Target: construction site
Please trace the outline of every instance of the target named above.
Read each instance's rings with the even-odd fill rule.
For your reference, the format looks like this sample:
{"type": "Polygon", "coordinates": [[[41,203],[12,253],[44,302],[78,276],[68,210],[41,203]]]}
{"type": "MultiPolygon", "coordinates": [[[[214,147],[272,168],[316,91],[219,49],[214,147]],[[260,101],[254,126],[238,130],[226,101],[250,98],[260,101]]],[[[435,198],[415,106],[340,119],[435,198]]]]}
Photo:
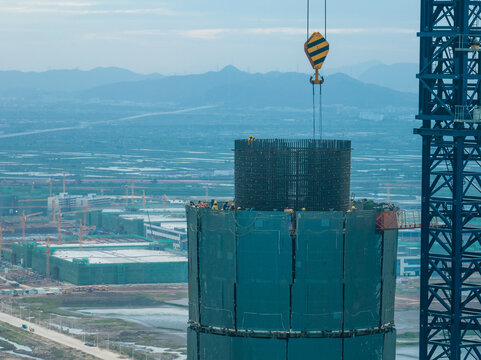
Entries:
{"type": "MultiPolygon", "coordinates": [[[[306,359],[323,352],[323,359],[393,359],[395,355],[394,301],[396,276],[397,228],[380,228],[378,219],[396,210],[390,205],[364,201],[352,201],[350,197],[350,161],[351,145],[349,141],[322,140],[249,139],[235,141],[235,206],[233,210],[222,211],[196,204],[187,208],[189,248],[189,304],[188,359],[235,359],[240,352],[246,358],[306,359]]],[[[221,209],[225,204],[216,204],[221,209]]]]}
{"type": "MultiPolygon", "coordinates": [[[[4,191],[2,197],[2,210],[7,214],[2,217],[0,232],[0,245],[3,261],[33,270],[40,275],[55,280],[80,285],[140,283],[171,283],[187,281],[187,260],[181,249],[185,239],[181,236],[185,229],[185,217],[181,203],[172,201],[164,195],[155,199],[150,196],[147,201],[144,190],[142,196],[134,197],[134,185],[129,185],[127,194],[123,196],[106,196],[90,193],[86,195],[73,195],[63,192],[56,196],[52,196],[52,181],[48,183],[51,197],[40,198],[44,193],[34,189],[16,193],[12,190],[4,191]],[[167,235],[175,229],[177,237],[167,235]],[[151,227],[157,228],[157,232],[150,231],[151,227]],[[25,199],[33,194],[38,196],[25,199]],[[145,236],[149,231],[149,237],[145,236]]],[[[66,189],[65,177],[62,181],[62,191],[66,189]]]]}
{"type": "MultiPolygon", "coordinates": [[[[71,109],[56,109],[54,124],[25,132],[30,123],[18,115],[17,122],[0,134],[7,147],[0,159],[0,356],[35,358],[185,360],[305,360],[481,360],[481,0],[421,0],[417,93],[397,90],[379,82],[391,69],[352,76],[331,74],[323,66],[331,50],[344,48],[345,29],[328,29],[327,1],[307,1],[305,49],[310,73],[250,73],[232,67],[187,78],[165,76],[167,85],[146,77],[148,92],[134,84],[134,97],[124,97],[119,84],[92,87],[81,103],[89,110],[73,117],[93,119],[71,127],[71,109]],[[167,95],[183,93],[192,83],[191,105],[167,95]],[[21,144],[16,144],[17,136],[31,136],[34,141],[21,144]],[[72,137],[47,136],[67,130],[72,137]],[[203,81],[217,84],[215,88],[201,87],[203,81]],[[408,107],[413,95],[418,107],[408,107]],[[150,98],[150,93],[162,94],[162,98],[150,98]],[[320,30],[311,28],[311,17],[320,30]],[[194,98],[198,87],[203,97],[194,98]],[[140,122],[126,127],[124,121],[140,122]]],[[[248,28],[241,36],[283,34],[282,42],[301,33],[297,27],[248,28]]],[[[179,31],[185,42],[189,36],[199,41],[221,40],[225,28],[179,31]]],[[[405,28],[378,27],[376,32],[405,34],[405,28]]],[[[10,113],[17,114],[16,98],[7,98],[10,113]]],[[[348,32],[366,34],[373,29],[351,27],[348,32]]],[[[28,104],[31,117],[43,108],[28,104]]],[[[122,32],[122,36],[141,35],[144,31],[122,32]]],[[[389,42],[404,50],[393,34],[389,42]]],[[[41,112],[40,122],[50,116],[41,112]]]]}

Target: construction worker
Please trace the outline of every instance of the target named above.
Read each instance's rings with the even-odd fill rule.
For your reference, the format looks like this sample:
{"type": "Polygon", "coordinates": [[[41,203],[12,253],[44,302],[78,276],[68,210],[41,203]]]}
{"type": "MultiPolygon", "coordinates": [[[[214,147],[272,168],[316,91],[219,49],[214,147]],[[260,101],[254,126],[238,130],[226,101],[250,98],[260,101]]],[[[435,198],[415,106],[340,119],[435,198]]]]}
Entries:
{"type": "Polygon", "coordinates": [[[291,232],[295,231],[295,211],[292,209],[285,209],[284,211],[285,213],[289,213],[290,215],[291,224],[290,229],[291,232]]]}
{"type": "Polygon", "coordinates": [[[223,210],[228,210],[229,208],[229,200],[226,200],[223,205],[223,210]]]}
{"type": "Polygon", "coordinates": [[[217,203],[217,201],[214,201],[212,208],[212,210],[219,210],[217,203]]]}
{"type": "Polygon", "coordinates": [[[235,203],[231,203],[230,210],[235,210],[235,203]]]}
{"type": "Polygon", "coordinates": [[[254,142],[254,138],[253,135],[250,135],[248,142],[248,144],[252,144],[254,142]]]}

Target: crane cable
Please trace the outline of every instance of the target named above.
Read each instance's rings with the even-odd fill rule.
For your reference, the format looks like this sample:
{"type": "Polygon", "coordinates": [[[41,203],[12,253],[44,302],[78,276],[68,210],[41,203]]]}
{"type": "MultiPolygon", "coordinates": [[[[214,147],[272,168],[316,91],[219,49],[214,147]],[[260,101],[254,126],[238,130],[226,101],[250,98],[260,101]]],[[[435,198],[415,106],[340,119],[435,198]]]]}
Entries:
{"type": "MultiPolygon", "coordinates": [[[[323,118],[322,107],[322,84],[318,87],[320,88],[319,97],[319,139],[323,140],[322,139],[322,122],[323,118]]],[[[313,90],[312,88],[313,100],[313,138],[316,139],[316,126],[315,103],[315,84],[312,84],[313,90]]],[[[309,33],[310,25],[310,0],[307,0],[307,18],[306,37],[308,41],[310,35],[309,33]]],[[[327,40],[327,0],[324,0],[324,36],[327,40]]]]}

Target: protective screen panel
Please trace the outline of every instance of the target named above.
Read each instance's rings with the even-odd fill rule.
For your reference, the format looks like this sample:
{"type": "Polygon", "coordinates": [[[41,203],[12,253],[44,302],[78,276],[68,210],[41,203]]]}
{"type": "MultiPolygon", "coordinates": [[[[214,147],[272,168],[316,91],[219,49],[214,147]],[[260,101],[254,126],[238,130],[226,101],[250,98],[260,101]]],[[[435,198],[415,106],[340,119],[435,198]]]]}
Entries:
{"type": "Polygon", "coordinates": [[[381,281],[382,235],[375,232],[376,226],[376,215],[374,211],[356,211],[346,214],[345,257],[345,297],[344,301],[345,305],[344,329],[351,329],[374,328],[379,327],[380,321],[381,287],[381,281]]]}
{"type": "Polygon", "coordinates": [[[294,215],[281,211],[263,212],[247,210],[236,211],[202,208],[189,214],[189,256],[192,260],[190,279],[195,283],[188,285],[199,293],[190,295],[190,301],[198,301],[198,306],[191,306],[188,345],[189,360],[210,359],[280,359],[285,360],[319,358],[329,360],[376,359],[391,360],[395,350],[395,331],[391,322],[394,300],[396,245],[397,234],[393,232],[375,232],[376,210],[353,210],[347,213],[331,211],[325,212],[298,211],[294,215]],[[196,237],[192,232],[196,228],[196,237]]]}
{"type": "Polygon", "coordinates": [[[383,281],[382,290],[382,303],[381,324],[394,323],[395,300],[396,282],[397,258],[398,235],[397,230],[389,230],[383,232],[383,272],[382,277],[383,281]]]}
{"type": "Polygon", "coordinates": [[[232,342],[233,348],[233,353],[232,360],[243,360],[247,359],[252,360],[264,360],[268,359],[273,360],[286,360],[286,340],[276,339],[245,338],[244,338],[234,338],[232,342]]]}
{"type": "MultiPolygon", "coordinates": [[[[384,338],[383,334],[375,334],[371,335],[348,338],[344,339],[344,356],[343,360],[383,360],[383,352],[384,338]]],[[[384,360],[394,360],[394,358],[390,359],[385,357],[384,360]]]]}
{"type": "Polygon", "coordinates": [[[228,360],[232,360],[236,357],[233,356],[232,345],[233,340],[231,337],[212,334],[200,333],[200,346],[199,350],[200,360],[218,360],[223,359],[228,360]]]}
{"type": "Polygon", "coordinates": [[[300,338],[298,339],[289,339],[288,344],[288,360],[295,360],[318,359],[327,360],[342,360],[342,339],[340,338],[305,339],[300,338]]]}
{"type": "Polygon", "coordinates": [[[297,330],[342,330],[343,294],[343,212],[298,212],[297,217],[297,224],[295,281],[293,286],[292,301],[292,329],[297,330]]]}
{"type": "Polygon", "coordinates": [[[187,229],[189,246],[188,247],[188,277],[189,313],[189,319],[196,322],[200,322],[199,311],[199,287],[198,283],[199,278],[198,263],[198,213],[200,209],[193,207],[187,207],[187,229]]]}
{"type": "Polygon", "coordinates": [[[290,285],[292,281],[292,241],[289,231],[291,224],[291,215],[281,212],[245,212],[237,212],[237,229],[238,233],[237,252],[237,326],[241,329],[256,328],[266,330],[282,329],[286,331],[290,327],[289,319],[290,285]]]}
{"type": "Polygon", "coordinates": [[[201,220],[201,228],[202,230],[199,242],[199,265],[201,304],[201,317],[203,322],[217,327],[233,328],[235,325],[234,304],[235,306],[234,291],[236,279],[236,257],[235,212],[225,211],[205,211],[201,220]]]}

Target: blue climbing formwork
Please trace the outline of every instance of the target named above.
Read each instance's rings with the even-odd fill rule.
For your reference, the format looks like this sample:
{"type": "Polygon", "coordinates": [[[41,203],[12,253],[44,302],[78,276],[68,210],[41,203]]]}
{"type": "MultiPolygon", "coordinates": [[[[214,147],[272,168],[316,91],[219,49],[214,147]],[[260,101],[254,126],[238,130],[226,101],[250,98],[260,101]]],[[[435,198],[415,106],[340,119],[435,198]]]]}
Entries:
{"type": "Polygon", "coordinates": [[[358,210],[351,212],[330,211],[326,212],[300,211],[294,214],[280,211],[221,211],[187,206],[189,246],[189,285],[190,319],[188,334],[188,360],[224,359],[262,359],[297,360],[321,356],[326,360],[391,360],[395,350],[395,334],[393,314],[396,270],[397,230],[376,231],[376,210],[358,210]]]}

